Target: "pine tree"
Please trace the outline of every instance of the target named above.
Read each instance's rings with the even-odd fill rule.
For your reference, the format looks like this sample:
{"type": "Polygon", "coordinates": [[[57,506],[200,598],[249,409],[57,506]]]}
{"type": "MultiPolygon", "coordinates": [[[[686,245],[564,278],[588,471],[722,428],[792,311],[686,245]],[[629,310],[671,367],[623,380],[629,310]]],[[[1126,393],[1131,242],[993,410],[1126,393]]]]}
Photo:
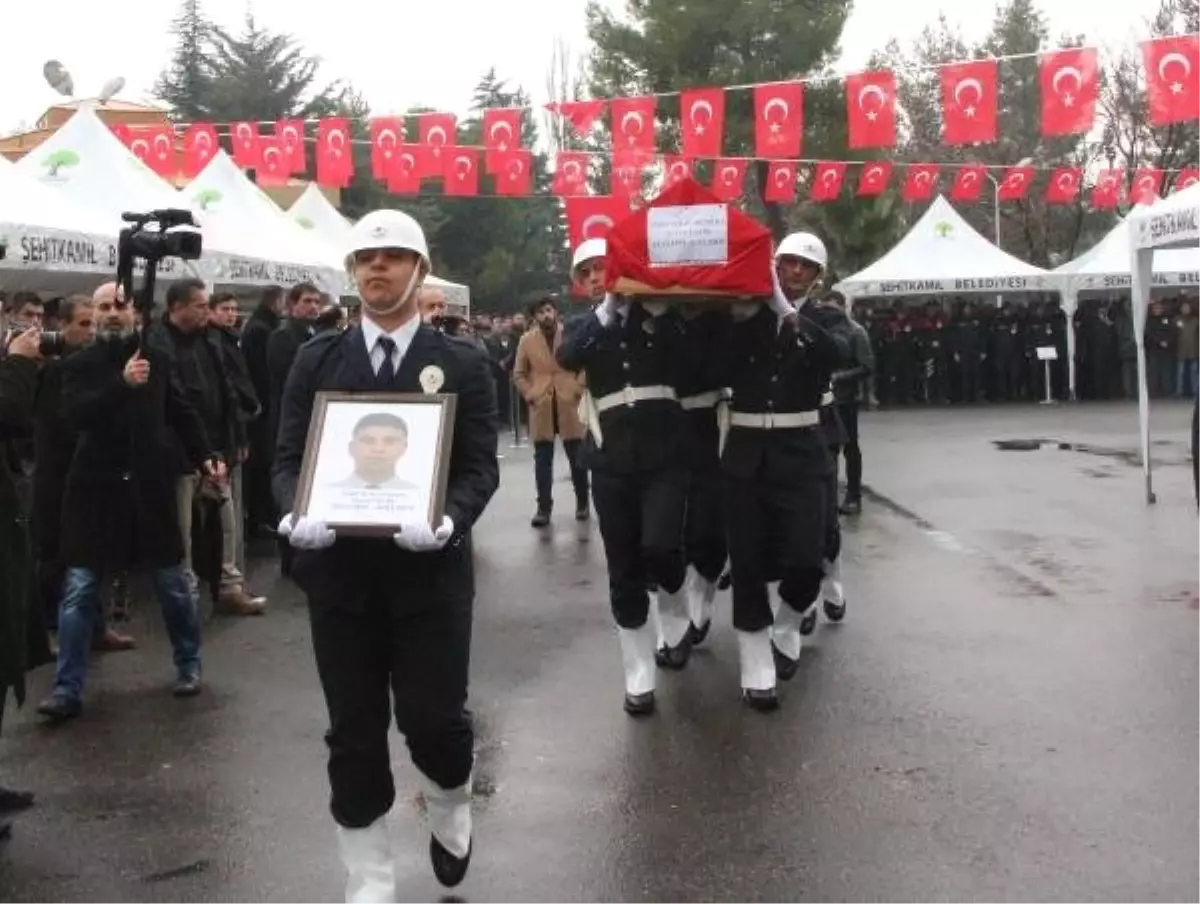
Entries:
{"type": "Polygon", "coordinates": [[[204,16],[200,0],[183,0],[179,13],[173,22],[171,30],[176,39],[176,47],[170,65],[160,74],[154,89],[155,95],[170,105],[175,114],[185,120],[205,119],[210,115],[212,76],[206,63],[212,26],[204,16]]]}

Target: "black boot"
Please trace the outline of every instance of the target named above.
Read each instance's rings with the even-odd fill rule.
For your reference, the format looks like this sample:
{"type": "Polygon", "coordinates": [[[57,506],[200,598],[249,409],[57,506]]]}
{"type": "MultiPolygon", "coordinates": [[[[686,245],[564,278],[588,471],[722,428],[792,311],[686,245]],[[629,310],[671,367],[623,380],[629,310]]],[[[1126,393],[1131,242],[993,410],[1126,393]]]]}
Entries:
{"type": "Polygon", "coordinates": [[[588,497],[585,495],[577,498],[575,516],[576,521],[583,522],[588,521],[590,517],[590,506],[588,497]]]}
{"type": "Polygon", "coordinates": [[[651,715],[655,709],[655,695],[653,690],[645,693],[635,695],[626,693],[624,700],[624,711],[632,716],[651,715]]]}
{"type": "Polygon", "coordinates": [[[839,513],[845,515],[859,515],[862,511],[862,502],[860,496],[852,496],[847,494],[839,507],[839,513]]]}
{"type": "Polygon", "coordinates": [[[760,712],[768,712],[776,710],[779,705],[778,693],[774,688],[766,689],[748,689],[742,688],[742,700],[748,707],[760,712]]]}
{"type": "Polygon", "coordinates": [[[34,796],[31,792],[17,791],[0,786],[0,814],[20,812],[31,807],[34,802],[34,796]]]}
{"type": "Polygon", "coordinates": [[[431,836],[430,845],[430,854],[431,862],[435,876],[444,887],[451,888],[461,883],[467,873],[473,846],[473,839],[464,858],[455,857],[435,837],[431,836]]]}
{"type": "Polygon", "coordinates": [[[539,505],[536,514],[531,520],[531,526],[535,528],[543,528],[549,525],[551,517],[551,512],[550,508],[539,505]]]}

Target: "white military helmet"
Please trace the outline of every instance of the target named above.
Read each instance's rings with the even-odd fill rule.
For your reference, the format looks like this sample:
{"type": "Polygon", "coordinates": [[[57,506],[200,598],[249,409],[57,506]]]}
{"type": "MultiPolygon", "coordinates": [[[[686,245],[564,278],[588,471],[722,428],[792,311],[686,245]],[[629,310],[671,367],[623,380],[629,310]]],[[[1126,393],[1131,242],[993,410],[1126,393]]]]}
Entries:
{"type": "Polygon", "coordinates": [[[573,274],[580,265],[591,259],[607,257],[607,244],[605,238],[592,238],[581,242],[574,252],[571,269],[573,274]]]}
{"type": "Polygon", "coordinates": [[[354,224],[350,230],[349,243],[344,263],[348,273],[353,275],[355,254],[361,251],[383,249],[400,249],[414,252],[419,255],[426,273],[431,269],[428,247],[422,227],[413,217],[401,211],[392,209],[380,209],[365,215],[354,224]]]}
{"type": "Polygon", "coordinates": [[[809,261],[818,265],[822,270],[826,270],[828,257],[826,248],[822,240],[814,234],[806,232],[796,232],[788,235],[781,241],[775,252],[776,261],[783,256],[793,256],[809,261]]]}

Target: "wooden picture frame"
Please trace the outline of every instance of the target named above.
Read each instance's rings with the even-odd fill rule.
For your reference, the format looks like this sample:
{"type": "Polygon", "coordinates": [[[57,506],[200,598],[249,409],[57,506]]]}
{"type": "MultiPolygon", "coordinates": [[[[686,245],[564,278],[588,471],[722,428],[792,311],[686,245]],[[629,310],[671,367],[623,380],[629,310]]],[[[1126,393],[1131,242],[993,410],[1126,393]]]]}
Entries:
{"type": "Polygon", "coordinates": [[[295,510],[298,515],[314,517],[343,536],[392,536],[402,522],[423,516],[435,530],[443,521],[456,407],[455,395],[437,394],[322,391],[316,395],[298,482],[295,510]]]}

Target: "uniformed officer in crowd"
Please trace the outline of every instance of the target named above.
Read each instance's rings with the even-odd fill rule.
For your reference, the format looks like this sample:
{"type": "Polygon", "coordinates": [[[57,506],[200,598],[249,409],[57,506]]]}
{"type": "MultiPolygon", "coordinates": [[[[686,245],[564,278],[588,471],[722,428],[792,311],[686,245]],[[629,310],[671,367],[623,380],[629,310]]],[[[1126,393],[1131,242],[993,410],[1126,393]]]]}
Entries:
{"type": "Polygon", "coordinates": [[[606,242],[594,238],[581,243],[573,255],[572,271],[578,290],[596,304],[593,310],[569,322],[557,356],[564,369],[586,372],[588,392],[583,402],[588,430],[583,454],[592,474],[592,494],[607,558],[611,606],[618,630],[625,675],[624,709],[631,715],[646,715],[655,710],[656,660],[675,670],[685,667],[693,644],[684,590],[685,568],[683,529],[689,479],[683,442],[687,427],[677,388],[687,357],[687,337],[682,317],[662,302],[630,302],[605,293],[606,242]],[[656,586],[664,649],[659,651],[647,587],[656,586]]]}
{"type": "Polygon", "coordinates": [[[338,827],[340,853],[348,874],[347,901],[395,901],[394,863],[385,818],[395,799],[388,740],[392,709],[419,775],[431,831],[430,854],[435,875],[444,886],[455,886],[465,876],[472,850],[470,801],[474,735],[466,707],[474,588],[471,529],[499,485],[494,385],[485,356],[472,345],[450,338],[420,320],[415,295],[431,266],[425,236],[417,222],[403,212],[380,209],[362,218],[353,228],[346,264],[363,302],[360,327],[321,334],[302,346],[283,393],[273,479],[283,517],[278,530],[297,550],[292,574],[308,598],[315,658],[331,722],[327,735],[332,814],[338,827]],[[456,396],[444,519],[436,525],[421,516],[401,524],[393,537],[340,537],[327,525],[294,511],[296,491],[316,393],[347,390],[359,393],[434,392],[456,396]]]}
{"type": "Polygon", "coordinates": [[[819,410],[838,360],[836,343],[808,315],[808,297],[828,264],[823,241],[809,233],[793,233],[780,242],[775,258],[780,290],[770,305],[737,306],[724,354],[717,360],[722,382],[732,387],[731,430],[722,456],[733,590],[733,623],[737,631],[743,701],[756,710],[777,708],[776,677],[791,679],[797,670],[801,644],[800,621],[819,598],[831,504],[829,480],[834,468],[820,424],[819,410]],[[768,582],[778,579],[781,604],[773,617],[768,582]]]}
{"type": "Polygon", "coordinates": [[[965,404],[974,404],[981,400],[982,369],[986,353],[986,337],[979,315],[972,301],[962,301],[952,320],[953,357],[957,391],[955,395],[956,401],[965,404]]]}

